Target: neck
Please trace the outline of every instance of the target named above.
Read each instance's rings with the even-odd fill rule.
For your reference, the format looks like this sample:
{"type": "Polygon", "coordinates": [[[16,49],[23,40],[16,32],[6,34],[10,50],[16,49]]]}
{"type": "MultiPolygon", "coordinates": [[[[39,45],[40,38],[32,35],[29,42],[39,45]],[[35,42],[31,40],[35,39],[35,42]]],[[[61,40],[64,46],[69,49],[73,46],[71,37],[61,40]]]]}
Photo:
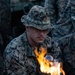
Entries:
{"type": "Polygon", "coordinates": [[[36,47],[38,44],[32,39],[27,35],[27,37],[28,41],[31,46],[36,47]]]}
{"type": "Polygon", "coordinates": [[[32,39],[28,39],[30,45],[34,47],[36,47],[38,44],[34,41],[32,39]]]}

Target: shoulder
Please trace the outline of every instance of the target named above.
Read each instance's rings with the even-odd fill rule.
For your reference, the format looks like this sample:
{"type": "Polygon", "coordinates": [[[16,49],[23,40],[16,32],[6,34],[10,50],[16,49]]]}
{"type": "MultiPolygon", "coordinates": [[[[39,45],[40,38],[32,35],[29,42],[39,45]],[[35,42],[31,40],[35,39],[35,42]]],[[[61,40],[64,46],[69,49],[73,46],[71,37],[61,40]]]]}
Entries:
{"type": "Polygon", "coordinates": [[[15,50],[19,49],[18,50],[22,48],[23,47],[23,43],[25,43],[25,39],[24,41],[25,37],[24,39],[24,34],[21,35],[15,38],[6,46],[5,51],[9,51],[17,49],[15,50]]]}
{"type": "Polygon", "coordinates": [[[21,44],[21,40],[20,37],[17,37],[15,38],[8,44],[6,48],[9,47],[10,47],[14,48],[20,44],[21,44]]]}

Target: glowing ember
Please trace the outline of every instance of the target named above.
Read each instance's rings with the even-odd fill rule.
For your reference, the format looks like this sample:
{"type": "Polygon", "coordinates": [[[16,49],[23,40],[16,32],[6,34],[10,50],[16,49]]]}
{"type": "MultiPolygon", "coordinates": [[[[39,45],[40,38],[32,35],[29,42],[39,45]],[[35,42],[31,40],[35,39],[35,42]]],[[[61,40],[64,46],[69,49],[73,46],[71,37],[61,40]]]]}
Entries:
{"type": "Polygon", "coordinates": [[[45,57],[47,55],[47,50],[44,48],[42,46],[40,47],[40,51],[37,50],[37,48],[34,51],[36,55],[36,57],[40,65],[40,70],[41,70],[41,72],[43,72],[43,73],[51,74],[51,75],[60,75],[61,72],[63,75],[65,75],[65,73],[60,65],[60,63],[55,60],[53,60],[53,58],[50,56],[51,58],[50,59],[51,59],[51,61],[50,60],[48,60],[45,57]],[[52,60],[53,60],[53,61],[52,60]]]}

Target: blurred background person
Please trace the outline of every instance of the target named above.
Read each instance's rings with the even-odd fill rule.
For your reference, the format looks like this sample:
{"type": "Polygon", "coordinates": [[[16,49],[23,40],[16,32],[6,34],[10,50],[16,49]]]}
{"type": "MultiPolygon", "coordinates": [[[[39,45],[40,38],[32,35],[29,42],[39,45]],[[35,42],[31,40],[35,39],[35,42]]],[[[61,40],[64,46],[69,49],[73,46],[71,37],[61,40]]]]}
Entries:
{"type": "Polygon", "coordinates": [[[58,42],[63,53],[64,63],[64,67],[66,74],[67,75],[75,75],[75,71],[74,73],[75,69],[75,59],[74,58],[75,54],[75,50],[74,52],[75,44],[74,46],[75,42],[74,44],[75,39],[74,38],[75,36],[73,36],[75,31],[75,0],[45,0],[45,5],[44,6],[47,12],[50,17],[51,22],[54,27],[54,30],[50,33],[53,35],[51,35],[54,40],[58,42]]]}
{"type": "Polygon", "coordinates": [[[10,25],[11,21],[11,15],[10,4],[10,0],[0,0],[0,75],[4,74],[3,73],[4,66],[3,62],[4,64],[3,59],[3,53],[4,49],[9,42],[10,42],[11,38],[11,23],[10,25]]]}
{"type": "Polygon", "coordinates": [[[47,12],[50,17],[51,22],[55,28],[53,32],[52,31],[52,36],[54,40],[59,39],[62,37],[63,37],[71,33],[74,33],[75,31],[75,0],[45,0],[45,5],[44,5],[47,12]]]}

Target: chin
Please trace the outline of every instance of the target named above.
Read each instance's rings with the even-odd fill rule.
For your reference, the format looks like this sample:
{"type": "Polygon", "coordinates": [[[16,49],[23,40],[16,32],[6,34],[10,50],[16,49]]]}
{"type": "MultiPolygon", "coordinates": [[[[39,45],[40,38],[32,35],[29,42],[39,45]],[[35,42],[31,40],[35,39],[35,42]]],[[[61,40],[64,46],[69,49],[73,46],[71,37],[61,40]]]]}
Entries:
{"type": "Polygon", "coordinates": [[[44,41],[39,41],[36,43],[42,43],[44,41]]]}

